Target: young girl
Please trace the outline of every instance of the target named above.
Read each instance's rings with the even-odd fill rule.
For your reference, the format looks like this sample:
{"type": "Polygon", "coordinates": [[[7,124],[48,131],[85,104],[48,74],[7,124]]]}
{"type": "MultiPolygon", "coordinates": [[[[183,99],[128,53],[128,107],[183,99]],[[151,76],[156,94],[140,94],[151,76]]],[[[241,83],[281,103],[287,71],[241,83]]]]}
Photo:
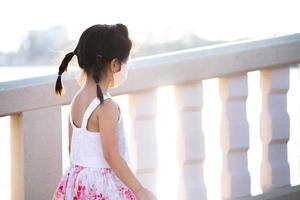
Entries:
{"type": "Polygon", "coordinates": [[[129,160],[128,155],[122,113],[117,103],[113,100],[107,89],[117,87],[126,81],[128,72],[127,63],[132,45],[131,41],[128,36],[128,31],[126,26],[122,24],[108,25],[104,24],[91,26],[83,32],[77,45],[74,51],[66,54],[59,68],[58,77],[56,83],[55,91],[57,95],[63,95],[63,89],[61,79],[62,73],[67,70],[68,63],[75,54],[77,56],[79,67],[82,69],[85,76],[85,82],[76,94],[71,102],[69,118],[69,143],[70,165],[64,174],[61,178],[53,196],[53,200],[91,200],[152,200],[157,198],[151,192],[141,185],[127,164],[129,160]]]}

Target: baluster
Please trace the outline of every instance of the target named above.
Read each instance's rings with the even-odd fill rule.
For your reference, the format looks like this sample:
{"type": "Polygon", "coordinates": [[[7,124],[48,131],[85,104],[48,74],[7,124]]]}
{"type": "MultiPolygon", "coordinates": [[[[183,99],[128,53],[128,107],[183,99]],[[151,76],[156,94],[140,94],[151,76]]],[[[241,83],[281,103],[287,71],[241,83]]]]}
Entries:
{"type": "Polygon", "coordinates": [[[131,122],[131,129],[133,138],[130,140],[133,153],[131,157],[131,164],[139,180],[147,187],[157,195],[156,185],[157,175],[158,162],[156,132],[156,126],[157,104],[157,93],[156,88],[152,90],[142,91],[128,95],[129,105],[129,111],[131,122]]]}
{"type": "Polygon", "coordinates": [[[246,115],[246,102],[248,94],[247,74],[243,74],[241,75],[219,78],[219,85],[222,108],[222,117],[220,127],[221,131],[221,144],[223,155],[222,184],[222,195],[224,199],[230,199],[250,195],[250,175],[248,169],[248,165],[247,152],[249,148],[249,127],[246,115]]]}
{"type": "Polygon", "coordinates": [[[25,111],[20,114],[15,114],[11,116],[11,150],[12,154],[11,167],[12,178],[11,183],[11,195],[13,200],[33,199],[50,200],[52,197],[62,174],[62,127],[61,106],[57,106],[35,110],[25,111]]]}
{"type": "Polygon", "coordinates": [[[289,87],[289,67],[284,67],[280,68],[260,70],[260,76],[262,95],[262,110],[260,120],[261,137],[263,148],[263,159],[261,165],[261,184],[263,191],[267,191],[276,188],[288,185],[290,184],[290,175],[289,164],[287,158],[287,143],[289,139],[290,129],[289,116],[287,110],[287,94],[289,87]]]}
{"type": "Polygon", "coordinates": [[[203,101],[202,92],[202,85],[201,81],[196,83],[178,85],[175,90],[177,114],[178,118],[177,119],[178,130],[177,135],[177,150],[179,165],[179,184],[178,191],[179,195],[178,199],[183,200],[206,199],[206,191],[203,174],[203,162],[205,158],[204,137],[201,122],[201,114],[203,101]]]}

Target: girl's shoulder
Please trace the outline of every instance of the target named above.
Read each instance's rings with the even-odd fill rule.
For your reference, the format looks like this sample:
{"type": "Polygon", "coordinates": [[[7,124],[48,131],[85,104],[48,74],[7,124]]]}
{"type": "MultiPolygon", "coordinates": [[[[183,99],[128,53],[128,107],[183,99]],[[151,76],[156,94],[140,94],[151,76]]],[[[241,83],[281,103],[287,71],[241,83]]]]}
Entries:
{"type": "Polygon", "coordinates": [[[99,120],[109,120],[118,121],[120,117],[120,109],[118,103],[113,100],[114,99],[108,98],[104,100],[101,105],[98,105],[96,109],[98,111],[96,111],[97,113],[96,114],[99,120]]]}
{"type": "Polygon", "coordinates": [[[98,114],[98,119],[103,118],[103,116],[107,119],[111,118],[112,119],[119,119],[119,117],[120,111],[119,106],[117,102],[111,98],[107,98],[100,104],[102,105],[99,105],[97,109],[98,109],[97,116],[98,114]]]}

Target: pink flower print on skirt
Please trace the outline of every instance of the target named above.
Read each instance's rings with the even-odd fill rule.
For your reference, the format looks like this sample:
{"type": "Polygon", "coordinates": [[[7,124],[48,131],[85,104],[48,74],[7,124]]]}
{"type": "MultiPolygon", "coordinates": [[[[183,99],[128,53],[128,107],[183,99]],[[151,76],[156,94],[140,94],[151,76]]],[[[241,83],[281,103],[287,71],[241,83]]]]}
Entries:
{"type": "Polygon", "coordinates": [[[94,168],[84,167],[79,165],[75,165],[71,163],[71,164],[61,178],[57,187],[54,193],[52,200],[137,200],[137,198],[134,194],[132,190],[127,187],[116,175],[111,168],[94,168]]]}

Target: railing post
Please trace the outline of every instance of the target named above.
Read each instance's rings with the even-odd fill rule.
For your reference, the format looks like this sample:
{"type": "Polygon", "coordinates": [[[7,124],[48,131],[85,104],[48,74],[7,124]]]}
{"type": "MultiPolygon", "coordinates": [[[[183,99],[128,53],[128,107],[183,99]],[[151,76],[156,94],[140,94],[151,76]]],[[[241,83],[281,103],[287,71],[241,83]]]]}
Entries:
{"type": "Polygon", "coordinates": [[[131,160],[131,164],[137,176],[142,183],[157,195],[156,182],[157,178],[158,158],[157,149],[158,147],[156,137],[156,127],[157,105],[157,92],[155,88],[150,90],[133,93],[128,95],[129,105],[129,111],[131,122],[131,129],[133,138],[131,140],[131,144],[133,152],[133,155],[131,160]]]}
{"type": "Polygon", "coordinates": [[[261,165],[261,182],[262,190],[266,191],[283,186],[290,185],[290,173],[289,164],[287,158],[287,143],[289,139],[290,129],[289,116],[287,110],[287,94],[289,87],[289,66],[279,68],[260,70],[260,76],[262,95],[262,112],[260,118],[260,125],[261,137],[263,148],[263,159],[261,165]]]}
{"type": "Polygon", "coordinates": [[[61,106],[56,107],[51,107],[35,110],[25,111],[20,114],[15,114],[11,116],[11,170],[12,175],[11,186],[11,194],[12,200],[27,200],[34,199],[47,200],[51,199],[55,189],[62,174],[62,138],[61,134],[62,130],[61,106]]]}
{"type": "Polygon", "coordinates": [[[249,148],[249,127],[246,115],[246,102],[248,95],[248,91],[247,74],[243,74],[241,75],[219,78],[219,85],[222,108],[222,116],[220,129],[221,135],[221,144],[223,155],[222,184],[222,193],[223,199],[231,199],[250,195],[250,175],[248,169],[248,165],[247,152],[249,148]]]}
{"type": "Polygon", "coordinates": [[[177,124],[178,128],[177,137],[177,150],[179,165],[179,176],[178,199],[183,200],[206,199],[206,188],[204,183],[203,168],[203,164],[205,157],[205,144],[201,121],[202,117],[201,114],[203,102],[202,89],[202,82],[177,85],[175,89],[175,94],[177,113],[177,124]]]}

